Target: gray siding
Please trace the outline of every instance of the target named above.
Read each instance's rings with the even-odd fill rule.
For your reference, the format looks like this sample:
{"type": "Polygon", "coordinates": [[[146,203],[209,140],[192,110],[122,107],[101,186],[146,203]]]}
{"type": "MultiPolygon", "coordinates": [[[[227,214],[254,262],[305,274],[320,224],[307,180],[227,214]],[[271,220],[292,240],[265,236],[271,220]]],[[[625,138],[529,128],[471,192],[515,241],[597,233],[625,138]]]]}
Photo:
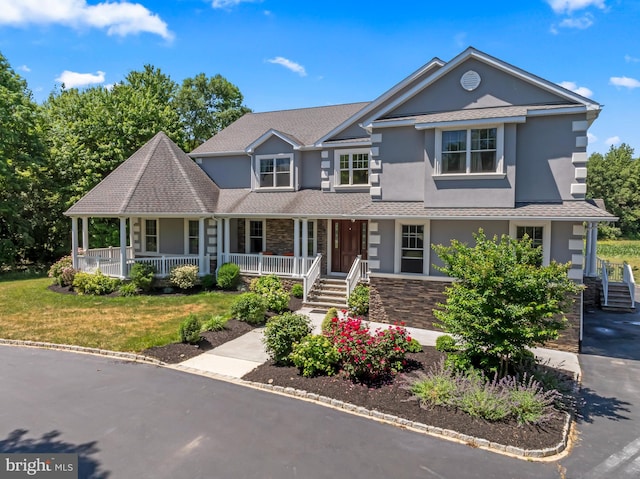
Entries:
{"type": "Polygon", "coordinates": [[[215,183],[221,188],[251,188],[251,161],[249,156],[242,156],[203,158],[200,166],[215,183]]]}
{"type": "Polygon", "coordinates": [[[300,186],[300,188],[308,188],[319,189],[321,181],[321,151],[305,151],[300,156],[300,160],[298,163],[298,175],[300,186]]]}
{"type": "Polygon", "coordinates": [[[287,142],[276,136],[272,136],[263,143],[257,147],[254,151],[255,155],[265,155],[274,154],[291,153],[293,152],[293,148],[291,144],[287,142]]]}
{"type": "Polygon", "coordinates": [[[396,117],[422,113],[465,109],[515,105],[567,102],[567,100],[554,95],[475,59],[469,59],[463,63],[385,116],[396,117]],[[477,89],[469,92],[462,88],[460,81],[461,76],[469,70],[473,70],[480,74],[481,82],[477,89]]]}
{"type": "Polygon", "coordinates": [[[576,136],[585,136],[585,132],[572,132],[572,121],[585,120],[585,115],[563,115],[532,118],[528,118],[525,124],[518,125],[517,163],[516,194],[516,201],[520,202],[533,201],[557,201],[574,199],[571,193],[571,184],[575,182],[575,168],[571,160],[573,151],[585,151],[585,148],[576,148],[576,136]]]}
{"type": "Polygon", "coordinates": [[[355,123],[349,126],[337,134],[330,139],[344,139],[363,138],[368,136],[368,134],[363,128],[358,125],[357,120],[355,123]]]}
{"type": "Polygon", "coordinates": [[[379,147],[379,155],[378,159],[382,161],[382,172],[380,176],[380,183],[383,201],[422,201],[424,197],[425,156],[424,149],[424,139],[423,132],[419,131],[412,127],[390,128],[381,130],[383,140],[379,147]]]}
{"type": "Polygon", "coordinates": [[[160,236],[159,241],[159,253],[169,255],[184,255],[184,219],[180,218],[161,218],[159,221],[159,232],[160,236]]]}
{"type": "Polygon", "coordinates": [[[394,254],[395,232],[395,224],[394,220],[381,220],[376,222],[378,223],[378,233],[370,233],[371,236],[376,234],[380,236],[380,244],[376,245],[369,245],[377,248],[377,256],[369,256],[370,260],[380,260],[380,269],[376,272],[390,273],[394,273],[394,254]]]}
{"type": "Polygon", "coordinates": [[[560,263],[566,263],[571,261],[572,254],[581,254],[583,251],[569,251],[569,239],[581,239],[577,236],[573,237],[573,225],[581,223],[557,222],[552,222],[551,227],[551,247],[550,254],[551,260],[554,260],[560,263]]]}

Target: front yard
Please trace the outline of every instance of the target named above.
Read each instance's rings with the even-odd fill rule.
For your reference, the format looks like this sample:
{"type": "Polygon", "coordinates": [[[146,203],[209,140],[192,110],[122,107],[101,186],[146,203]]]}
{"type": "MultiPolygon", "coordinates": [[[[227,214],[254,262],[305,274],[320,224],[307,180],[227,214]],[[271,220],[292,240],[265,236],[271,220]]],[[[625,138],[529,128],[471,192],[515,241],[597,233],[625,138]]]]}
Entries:
{"type": "Polygon", "coordinates": [[[51,284],[51,278],[38,278],[9,281],[0,281],[0,338],[40,341],[62,344],[68,344],[119,351],[138,352],[153,346],[163,345],[178,340],[177,332],[180,322],[191,312],[198,313],[227,314],[235,295],[227,293],[210,292],[187,295],[163,295],[124,297],[86,296],[56,293],[47,289],[51,284]]]}

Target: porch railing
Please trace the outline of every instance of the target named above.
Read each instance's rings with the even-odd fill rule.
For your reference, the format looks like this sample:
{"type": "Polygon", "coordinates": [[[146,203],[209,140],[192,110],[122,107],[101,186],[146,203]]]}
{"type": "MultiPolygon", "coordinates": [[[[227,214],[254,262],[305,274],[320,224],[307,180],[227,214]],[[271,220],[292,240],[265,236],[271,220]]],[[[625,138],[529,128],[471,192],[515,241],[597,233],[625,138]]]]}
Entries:
{"type": "Polygon", "coordinates": [[[632,269],[626,262],[620,263],[613,263],[597,258],[597,270],[602,282],[602,287],[604,299],[604,306],[608,306],[609,288],[610,283],[624,283],[628,286],[631,302],[631,308],[635,307],[635,282],[632,269]]]}
{"type": "Polygon", "coordinates": [[[156,277],[168,277],[172,269],[179,266],[190,265],[194,265],[198,266],[200,275],[209,274],[210,266],[210,256],[204,256],[204,265],[199,265],[199,256],[163,256],[159,257],[136,258],[127,262],[127,277],[129,274],[132,266],[136,263],[150,264],[156,269],[156,277]]]}
{"type": "Polygon", "coordinates": [[[623,278],[623,282],[627,284],[629,289],[631,300],[631,307],[635,309],[635,289],[636,285],[631,266],[626,262],[624,263],[623,278]]]}
{"type": "Polygon", "coordinates": [[[121,277],[120,270],[121,269],[119,255],[117,259],[112,259],[104,258],[101,256],[78,256],[78,270],[89,273],[95,273],[99,271],[108,276],[121,277]]]}
{"type": "Polygon", "coordinates": [[[198,266],[200,275],[210,274],[210,256],[204,256],[204,264],[200,265],[199,256],[167,256],[136,258],[127,256],[124,275],[121,269],[120,255],[118,248],[113,248],[113,253],[107,248],[98,250],[88,250],[82,255],[78,255],[78,269],[85,272],[92,273],[99,271],[108,276],[119,277],[128,277],[134,263],[143,263],[153,265],[156,271],[156,277],[164,277],[168,276],[174,267],[192,264],[198,266]],[[111,257],[108,253],[112,253],[111,257]]]}
{"type": "Polygon", "coordinates": [[[369,278],[368,261],[362,259],[359,254],[354,261],[347,276],[345,281],[346,287],[347,299],[349,297],[357,285],[361,282],[368,282],[369,278]]]}
{"type": "MultiPolygon", "coordinates": [[[[103,261],[110,260],[120,260],[120,247],[112,247],[90,249],[88,250],[83,250],[80,256],[95,258],[98,258],[103,261]]],[[[135,258],[134,249],[131,245],[126,248],[126,258],[131,259],[135,258]]]]}
{"type": "Polygon", "coordinates": [[[303,277],[303,302],[307,302],[309,293],[313,287],[315,283],[319,278],[321,274],[321,261],[322,255],[318,254],[315,258],[310,266],[308,271],[303,277]]]}
{"type": "Polygon", "coordinates": [[[303,277],[309,270],[315,258],[255,254],[227,253],[223,253],[223,263],[233,263],[239,266],[242,273],[257,274],[274,274],[287,277],[303,277]]]}

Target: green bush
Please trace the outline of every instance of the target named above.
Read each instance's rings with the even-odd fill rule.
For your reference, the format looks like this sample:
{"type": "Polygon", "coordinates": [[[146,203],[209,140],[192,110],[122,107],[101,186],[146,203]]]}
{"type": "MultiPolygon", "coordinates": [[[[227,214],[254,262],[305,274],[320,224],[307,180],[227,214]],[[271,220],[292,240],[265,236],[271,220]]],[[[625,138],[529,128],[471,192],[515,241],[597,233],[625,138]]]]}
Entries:
{"type": "Polygon", "coordinates": [[[140,290],[136,285],[135,283],[131,282],[127,283],[123,283],[119,286],[118,291],[119,295],[121,296],[128,297],[138,295],[140,290]]]}
{"type": "Polygon", "coordinates": [[[418,340],[414,338],[412,338],[409,342],[406,349],[406,352],[413,353],[419,353],[423,351],[423,347],[422,346],[418,340]]]}
{"type": "Polygon", "coordinates": [[[304,296],[304,292],[303,285],[297,283],[292,286],[291,291],[291,295],[296,298],[303,298],[304,296]]]}
{"type": "Polygon", "coordinates": [[[236,288],[239,282],[240,276],[240,269],[238,265],[231,263],[227,263],[220,266],[218,271],[217,278],[217,285],[222,289],[227,290],[231,290],[236,288]]]}
{"type": "Polygon", "coordinates": [[[202,331],[220,331],[225,330],[228,319],[223,316],[219,315],[211,315],[202,325],[202,331]]]}
{"type": "Polygon", "coordinates": [[[179,330],[179,334],[180,340],[184,343],[197,344],[200,340],[201,322],[198,316],[192,313],[180,323],[179,330]]]}
{"type": "Polygon", "coordinates": [[[198,266],[194,265],[183,265],[175,267],[171,270],[169,280],[171,284],[183,290],[187,290],[193,288],[196,284],[198,276],[198,266]]]}
{"type": "Polygon", "coordinates": [[[332,330],[333,320],[334,318],[338,318],[338,311],[336,307],[331,307],[327,312],[321,324],[321,329],[323,333],[328,333],[332,330]]]}
{"type": "Polygon", "coordinates": [[[290,296],[288,292],[283,287],[280,278],[275,275],[269,275],[256,278],[251,281],[249,290],[266,298],[268,309],[277,313],[285,311],[288,307],[290,296]]]}
{"type": "Polygon", "coordinates": [[[441,352],[448,353],[456,352],[458,349],[456,341],[452,336],[448,335],[442,335],[437,337],[435,345],[436,350],[441,352]]]}
{"type": "Polygon", "coordinates": [[[335,372],[340,359],[340,355],[333,343],[325,335],[308,335],[299,342],[293,345],[293,350],[289,357],[292,362],[300,371],[303,376],[308,377],[312,377],[318,375],[333,375],[335,372]]]}
{"type": "Polygon", "coordinates": [[[129,275],[132,283],[139,289],[144,292],[149,292],[153,287],[156,272],[155,268],[152,264],[136,262],[131,268],[129,275]]]}
{"type": "Polygon", "coordinates": [[[369,287],[362,284],[358,284],[354,289],[348,299],[348,305],[350,313],[356,316],[361,316],[367,314],[369,310],[369,287]]]}
{"type": "Polygon", "coordinates": [[[76,273],[73,283],[73,287],[76,292],[81,295],[85,294],[92,295],[105,295],[116,291],[120,283],[120,280],[106,276],[102,272],[98,271],[94,274],[82,272],[76,273]]]}
{"type": "Polygon", "coordinates": [[[72,256],[66,256],[61,258],[51,266],[48,272],[48,276],[54,280],[54,283],[60,286],[68,286],[72,285],[76,271],[72,266],[72,256]]]}
{"type": "Polygon", "coordinates": [[[211,274],[207,274],[201,278],[201,282],[203,289],[208,291],[212,290],[215,286],[216,284],[215,277],[211,274]]]}
{"type": "Polygon", "coordinates": [[[263,341],[266,347],[266,350],[270,357],[280,364],[290,364],[289,355],[292,353],[294,344],[300,341],[311,333],[312,329],[310,320],[307,316],[288,312],[270,319],[267,323],[265,328],[263,341]]]}
{"type": "Polygon", "coordinates": [[[247,322],[251,324],[260,324],[264,322],[267,306],[266,301],[262,296],[255,293],[244,293],[237,298],[231,305],[231,315],[239,320],[247,322]]]}

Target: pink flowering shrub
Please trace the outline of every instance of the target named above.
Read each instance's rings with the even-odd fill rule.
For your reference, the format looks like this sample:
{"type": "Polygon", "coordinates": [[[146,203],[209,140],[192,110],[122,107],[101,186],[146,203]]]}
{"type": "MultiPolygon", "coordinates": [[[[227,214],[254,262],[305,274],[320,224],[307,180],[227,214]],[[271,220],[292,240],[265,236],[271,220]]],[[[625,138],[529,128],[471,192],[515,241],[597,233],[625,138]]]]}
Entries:
{"type": "Polygon", "coordinates": [[[349,378],[363,380],[375,380],[401,371],[407,363],[404,356],[411,348],[411,339],[404,327],[400,326],[390,326],[386,329],[378,328],[371,334],[368,324],[357,318],[348,317],[344,319],[333,318],[331,325],[324,334],[332,340],[340,355],[342,370],[349,378]]]}

